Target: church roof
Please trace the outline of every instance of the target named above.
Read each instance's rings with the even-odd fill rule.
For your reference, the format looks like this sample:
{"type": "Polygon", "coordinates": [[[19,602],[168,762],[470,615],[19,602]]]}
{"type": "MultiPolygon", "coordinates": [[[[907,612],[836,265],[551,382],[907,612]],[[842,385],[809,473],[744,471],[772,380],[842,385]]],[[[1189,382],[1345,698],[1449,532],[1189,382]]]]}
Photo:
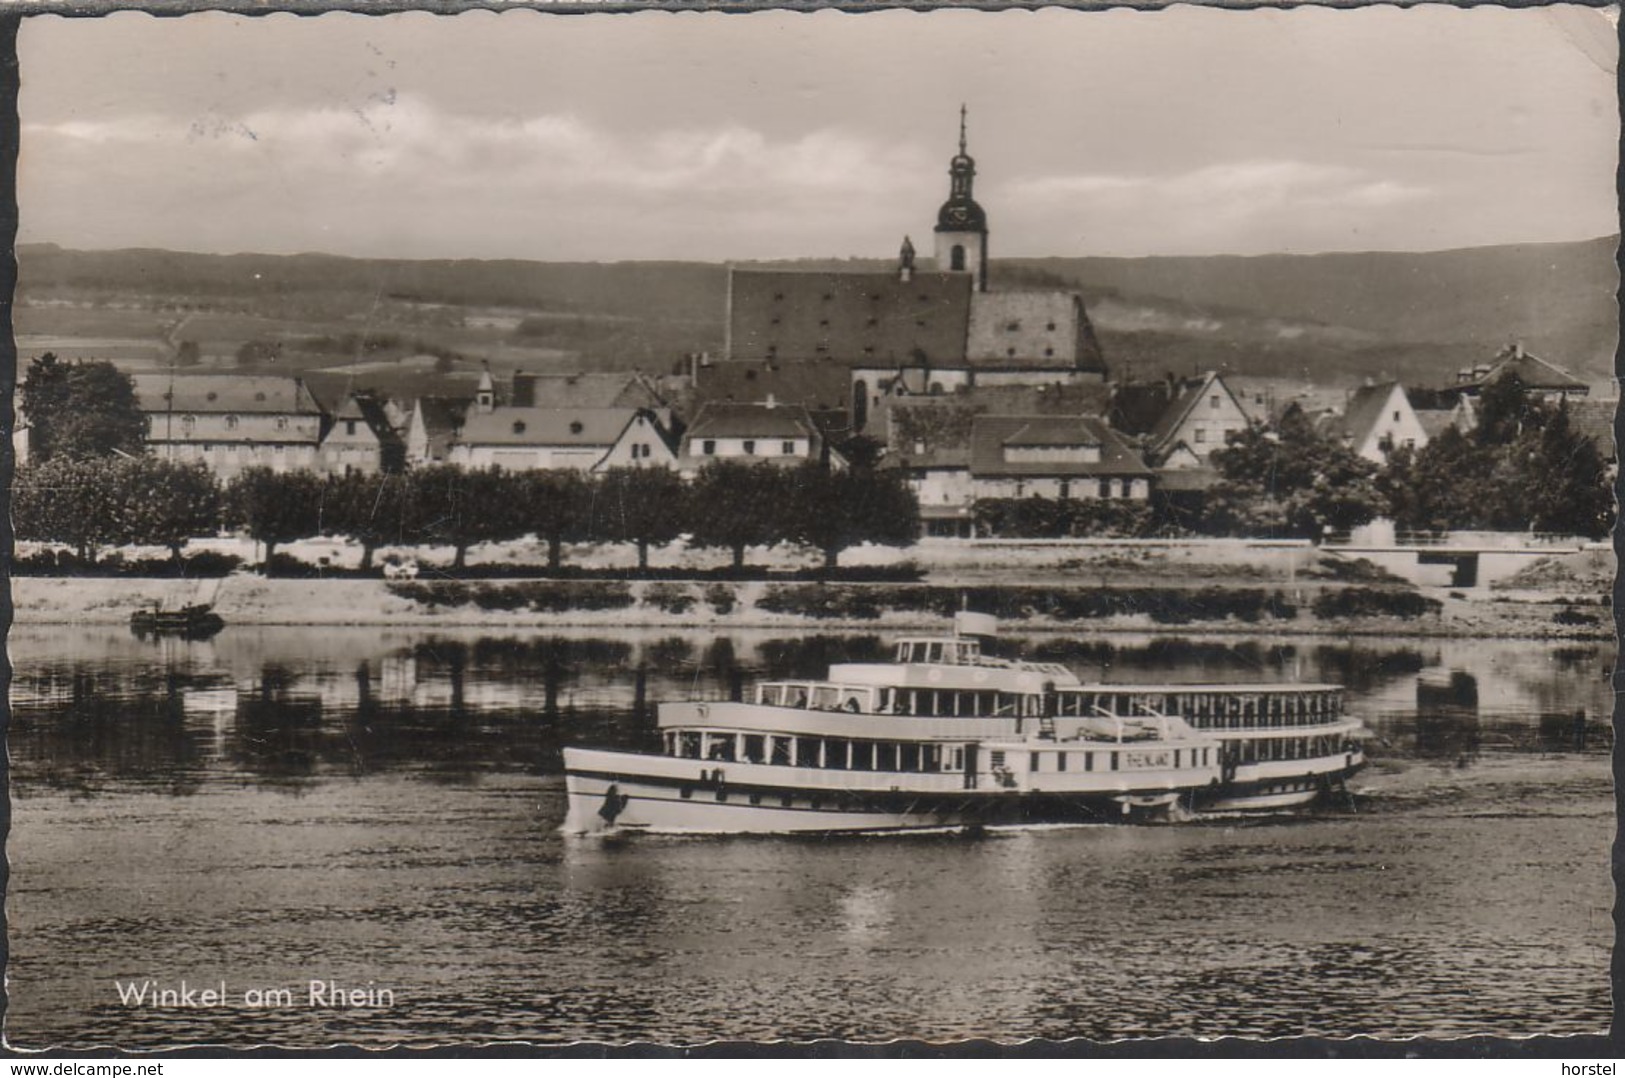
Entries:
{"type": "Polygon", "coordinates": [[[817,360],[877,366],[925,361],[956,365],[964,361],[973,278],[967,274],[915,272],[907,281],[898,272],[848,272],[736,269],[730,271],[728,358],[784,361],[817,360]]]}
{"type": "Polygon", "coordinates": [[[975,292],[971,299],[966,350],[971,366],[992,369],[1056,369],[1102,373],[1106,370],[1104,358],[1081,300],[1075,293],[1060,291],[975,292]]]}

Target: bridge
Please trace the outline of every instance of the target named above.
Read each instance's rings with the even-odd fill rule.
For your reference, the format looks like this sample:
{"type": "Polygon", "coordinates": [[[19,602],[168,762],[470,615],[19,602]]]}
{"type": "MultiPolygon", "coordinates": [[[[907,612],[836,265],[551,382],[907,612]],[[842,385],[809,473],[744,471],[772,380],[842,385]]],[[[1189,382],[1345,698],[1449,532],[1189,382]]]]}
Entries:
{"type": "Polygon", "coordinates": [[[1467,589],[1484,587],[1506,579],[1541,559],[1573,554],[1606,546],[1579,537],[1536,533],[1474,532],[1398,532],[1378,524],[1351,533],[1327,535],[1321,547],[1326,554],[1352,559],[1364,559],[1417,585],[1467,589]]]}

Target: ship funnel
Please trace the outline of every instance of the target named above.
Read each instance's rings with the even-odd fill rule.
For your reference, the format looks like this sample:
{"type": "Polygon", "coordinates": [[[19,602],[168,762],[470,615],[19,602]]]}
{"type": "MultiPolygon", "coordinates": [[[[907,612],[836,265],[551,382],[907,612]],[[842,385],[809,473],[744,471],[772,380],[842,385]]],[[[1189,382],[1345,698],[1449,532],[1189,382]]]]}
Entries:
{"type": "Polygon", "coordinates": [[[968,611],[960,611],[955,614],[954,628],[956,635],[991,638],[997,636],[997,620],[993,615],[968,611]]]}

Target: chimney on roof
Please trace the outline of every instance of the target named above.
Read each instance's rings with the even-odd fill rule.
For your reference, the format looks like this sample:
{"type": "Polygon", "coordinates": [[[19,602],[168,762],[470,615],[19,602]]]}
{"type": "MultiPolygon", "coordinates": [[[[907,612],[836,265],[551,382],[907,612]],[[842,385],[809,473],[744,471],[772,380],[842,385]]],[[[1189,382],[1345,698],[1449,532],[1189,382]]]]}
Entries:
{"type": "Polygon", "coordinates": [[[769,409],[773,409],[777,407],[778,403],[775,394],[770,392],[766,395],[765,406],[769,409]]]}
{"type": "Polygon", "coordinates": [[[488,364],[483,367],[476,395],[476,409],[481,414],[489,414],[494,410],[494,384],[488,364]]]}

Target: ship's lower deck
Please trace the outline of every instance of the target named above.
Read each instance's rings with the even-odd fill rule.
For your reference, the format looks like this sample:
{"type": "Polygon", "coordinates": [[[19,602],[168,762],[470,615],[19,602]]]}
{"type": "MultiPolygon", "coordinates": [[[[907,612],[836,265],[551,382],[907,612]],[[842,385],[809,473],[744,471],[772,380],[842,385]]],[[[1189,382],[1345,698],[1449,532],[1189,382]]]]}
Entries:
{"type": "Polygon", "coordinates": [[[865,832],[1003,825],[1104,822],[1164,816],[1176,802],[1195,810],[1254,811],[1305,805],[1338,785],[1364,762],[1355,755],[1299,762],[1294,774],[1239,774],[1227,783],[1211,777],[1174,786],[1162,775],[1102,777],[1093,788],[1061,790],[1015,788],[980,777],[969,784],[964,775],[833,775],[827,772],[733,764],[727,767],[695,767],[697,762],[653,755],[566,749],[569,810],[563,830],[579,833],[619,830],[701,834],[865,832]]]}

